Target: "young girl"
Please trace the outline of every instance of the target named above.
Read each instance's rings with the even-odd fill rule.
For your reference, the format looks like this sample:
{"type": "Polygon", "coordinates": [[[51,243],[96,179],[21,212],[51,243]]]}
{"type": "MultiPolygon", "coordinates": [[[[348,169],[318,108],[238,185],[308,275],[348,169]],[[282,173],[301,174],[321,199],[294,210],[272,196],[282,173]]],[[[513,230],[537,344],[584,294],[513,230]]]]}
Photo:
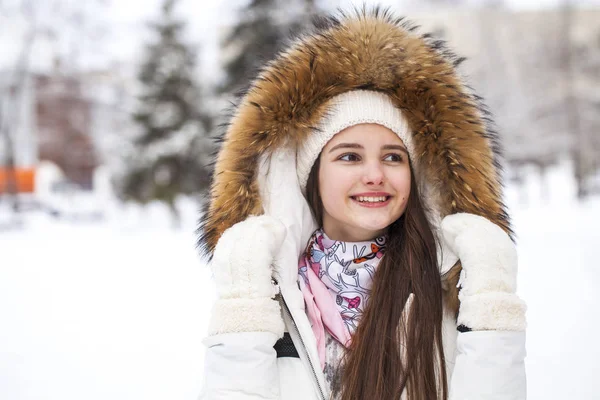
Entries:
{"type": "Polygon", "coordinates": [[[454,71],[459,62],[441,43],[416,34],[411,26],[381,11],[325,20],[316,32],[301,39],[268,64],[243,98],[229,127],[217,161],[209,206],[202,219],[202,244],[211,253],[218,298],[211,313],[202,399],[453,399],[525,399],[525,304],[515,295],[517,262],[501,192],[497,139],[485,108],[454,71]]]}

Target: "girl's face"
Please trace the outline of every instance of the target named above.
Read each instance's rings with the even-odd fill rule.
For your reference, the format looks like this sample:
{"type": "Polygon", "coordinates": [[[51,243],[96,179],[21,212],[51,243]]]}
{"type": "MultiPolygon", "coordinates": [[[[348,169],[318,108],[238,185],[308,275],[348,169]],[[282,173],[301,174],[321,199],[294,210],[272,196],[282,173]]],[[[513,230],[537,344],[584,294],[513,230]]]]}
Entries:
{"type": "Polygon", "coordinates": [[[323,229],[331,239],[346,241],[364,241],[372,239],[383,234],[386,228],[404,213],[410,191],[411,177],[408,153],[401,139],[392,131],[381,125],[368,123],[351,126],[336,134],[327,144],[320,155],[319,190],[323,205],[323,229]]]}

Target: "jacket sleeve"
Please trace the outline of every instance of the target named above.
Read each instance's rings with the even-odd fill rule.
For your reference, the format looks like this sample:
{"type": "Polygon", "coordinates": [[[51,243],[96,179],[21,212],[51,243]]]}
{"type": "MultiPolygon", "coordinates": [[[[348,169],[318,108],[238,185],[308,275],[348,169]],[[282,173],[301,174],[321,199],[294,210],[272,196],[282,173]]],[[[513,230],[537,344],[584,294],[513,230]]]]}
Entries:
{"type": "Polygon", "coordinates": [[[216,335],[207,337],[203,342],[206,346],[204,380],[200,400],[279,400],[279,380],[276,353],[274,346],[278,338],[276,334],[269,332],[237,332],[216,335]]]}
{"type": "Polygon", "coordinates": [[[525,354],[525,331],[494,331],[481,331],[459,332],[457,338],[456,359],[450,385],[450,400],[526,400],[526,375],[524,362],[525,354]]]}

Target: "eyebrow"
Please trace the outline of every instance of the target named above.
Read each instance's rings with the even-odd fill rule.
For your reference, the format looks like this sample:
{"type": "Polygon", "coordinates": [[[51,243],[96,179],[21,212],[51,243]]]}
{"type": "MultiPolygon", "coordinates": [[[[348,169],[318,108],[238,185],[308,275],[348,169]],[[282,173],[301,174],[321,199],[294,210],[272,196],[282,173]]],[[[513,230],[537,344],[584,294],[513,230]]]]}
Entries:
{"type": "MultiPolygon", "coordinates": [[[[341,143],[339,144],[334,146],[329,152],[330,153],[336,150],[342,148],[346,148],[363,149],[365,148],[361,145],[357,143],[341,143]]],[[[402,151],[408,155],[408,151],[407,150],[404,146],[398,145],[393,145],[389,144],[382,146],[383,151],[384,150],[398,150],[402,151]]]]}

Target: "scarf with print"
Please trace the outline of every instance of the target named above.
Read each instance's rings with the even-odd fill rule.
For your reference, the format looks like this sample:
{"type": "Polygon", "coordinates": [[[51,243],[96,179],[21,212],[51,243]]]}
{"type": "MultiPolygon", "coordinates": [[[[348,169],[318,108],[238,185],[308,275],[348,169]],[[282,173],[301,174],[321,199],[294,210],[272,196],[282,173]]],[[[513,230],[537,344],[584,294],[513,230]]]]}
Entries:
{"type": "Polygon", "coordinates": [[[350,346],[351,338],[363,313],[370,295],[374,272],[383,255],[386,239],[383,235],[372,241],[356,242],[348,242],[332,240],[320,228],[310,238],[306,250],[299,260],[299,284],[305,301],[307,314],[317,341],[318,351],[322,368],[325,362],[325,328],[338,341],[346,347],[350,346]]]}

